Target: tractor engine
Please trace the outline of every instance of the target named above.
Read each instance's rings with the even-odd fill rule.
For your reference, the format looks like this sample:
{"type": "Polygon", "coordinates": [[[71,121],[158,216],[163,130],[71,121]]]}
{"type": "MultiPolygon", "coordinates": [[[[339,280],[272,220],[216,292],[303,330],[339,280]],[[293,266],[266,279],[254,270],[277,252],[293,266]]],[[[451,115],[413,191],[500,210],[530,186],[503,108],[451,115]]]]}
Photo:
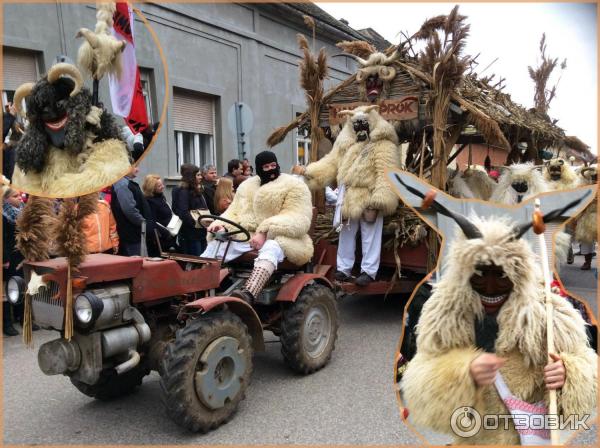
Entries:
{"type": "MultiPolygon", "coordinates": [[[[64,374],[80,382],[91,385],[96,384],[103,370],[112,369],[119,375],[132,369],[140,363],[139,349],[150,340],[151,334],[150,328],[139,310],[131,305],[131,286],[123,281],[86,286],[82,291],[73,290],[73,307],[74,335],[70,341],[62,338],[45,343],[39,348],[38,361],[41,370],[47,375],[64,374]]],[[[39,275],[32,269],[28,269],[28,290],[32,292],[31,297],[33,321],[41,327],[63,332],[64,326],[66,287],[66,277],[55,273],[39,275]]]]}

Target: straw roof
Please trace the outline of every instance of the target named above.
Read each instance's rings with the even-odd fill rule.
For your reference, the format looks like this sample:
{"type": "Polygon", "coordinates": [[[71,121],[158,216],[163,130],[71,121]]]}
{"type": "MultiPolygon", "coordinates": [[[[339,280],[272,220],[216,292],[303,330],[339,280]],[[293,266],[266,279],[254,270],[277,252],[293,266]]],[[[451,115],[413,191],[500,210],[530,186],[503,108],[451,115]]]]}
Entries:
{"type": "MultiPolygon", "coordinates": [[[[548,117],[532,109],[528,110],[512,100],[509,94],[502,92],[501,88],[490,84],[490,77],[480,79],[473,73],[464,75],[462,81],[452,94],[452,102],[467,114],[467,124],[473,124],[489,143],[510,149],[509,140],[518,135],[520,139],[530,136],[545,146],[558,146],[565,138],[564,131],[553,123],[548,117]]],[[[411,94],[417,94],[421,96],[420,103],[426,103],[431,85],[431,76],[422,70],[415,59],[406,57],[394,62],[398,74],[392,83],[389,97],[411,94]]],[[[320,126],[328,126],[328,103],[359,102],[358,86],[353,75],[324,94],[320,117],[320,126]]],[[[291,123],[276,130],[268,139],[269,146],[273,146],[281,142],[289,131],[299,126],[307,126],[308,114],[303,114],[291,123]]],[[[431,120],[426,115],[425,120],[431,120]]]]}

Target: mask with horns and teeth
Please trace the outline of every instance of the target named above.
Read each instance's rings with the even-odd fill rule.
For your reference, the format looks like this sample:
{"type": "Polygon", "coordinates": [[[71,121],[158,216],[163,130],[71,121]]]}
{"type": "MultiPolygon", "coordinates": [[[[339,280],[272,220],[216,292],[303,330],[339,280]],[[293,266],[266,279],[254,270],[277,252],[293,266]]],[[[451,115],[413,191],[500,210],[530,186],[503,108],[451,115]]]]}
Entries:
{"type": "Polygon", "coordinates": [[[15,92],[14,103],[18,113],[23,115],[22,100],[26,102],[26,115],[29,125],[23,137],[19,142],[16,149],[16,162],[23,172],[40,172],[45,164],[49,146],[63,149],[75,155],[83,151],[92,132],[96,142],[109,138],[118,138],[119,131],[113,117],[104,112],[93,121],[92,117],[92,96],[88,89],[83,88],[83,78],[77,67],[68,63],[58,63],[51,67],[46,76],[35,83],[27,83],[20,86],[15,92]]]}
{"type": "Polygon", "coordinates": [[[388,56],[379,52],[372,53],[366,60],[355,55],[352,56],[356,59],[360,66],[356,74],[356,80],[360,85],[361,96],[366,100],[373,102],[383,94],[386,95],[390,84],[396,75],[396,70],[391,64],[397,59],[399,54],[396,50],[392,55],[388,56]]]}
{"type": "MultiPolygon", "coordinates": [[[[521,238],[534,225],[532,221],[517,224],[511,223],[505,219],[492,219],[470,218],[449,209],[435,199],[435,189],[426,195],[405,183],[399,176],[395,175],[398,182],[411,193],[423,199],[423,208],[431,207],[435,211],[454,220],[461,230],[462,236],[454,242],[446,260],[446,264],[449,270],[448,276],[463,283],[460,288],[470,288],[475,292],[481,301],[482,308],[488,312],[495,312],[509,297],[514,289],[518,290],[519,296],[527,297],[522,295],[524,289],[536,287],[540,270],[534,262],[535,256],[527,242],[521,238]]],[[[552,210],[543,216],[543,223],[550,222],[564,215],[566,211],[576,206],[589,196],[590,192],[558,209],[552,210]]]]}

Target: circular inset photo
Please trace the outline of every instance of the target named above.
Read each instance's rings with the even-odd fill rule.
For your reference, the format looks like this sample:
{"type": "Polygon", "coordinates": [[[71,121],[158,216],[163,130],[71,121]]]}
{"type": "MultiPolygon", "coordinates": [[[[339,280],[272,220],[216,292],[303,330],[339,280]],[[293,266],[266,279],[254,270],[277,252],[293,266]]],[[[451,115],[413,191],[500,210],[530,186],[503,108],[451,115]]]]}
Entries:
{"type": "Polygon", "coordinates": [[[154,123],[148,113],[135,53],[135,44],[133,32],[136,14],[142,20],[156,46],[163,62],[166,87],[167,83],[167,68],[160,43],[139,10],[134,10],[126,3],[99,3],[96,10],[96,23],[93,30],[81,27],[76,34],[78,49],[73,58],[63,55],[58,56],[45,74],[35,82],[27,82],[15,88],[11,103],[7,104],[7,112],[13,118],[9,137],[14,149],[14,163],[9,174],[13,188],[27,194],[55,198],[66,198],[86,195],[100,190],[127,175],[150,147],[166,113],[167,101],[164,102],[161,120],[154,123]],[[103,98],[110,102],[110,107],[102,102],[103,98]]]}

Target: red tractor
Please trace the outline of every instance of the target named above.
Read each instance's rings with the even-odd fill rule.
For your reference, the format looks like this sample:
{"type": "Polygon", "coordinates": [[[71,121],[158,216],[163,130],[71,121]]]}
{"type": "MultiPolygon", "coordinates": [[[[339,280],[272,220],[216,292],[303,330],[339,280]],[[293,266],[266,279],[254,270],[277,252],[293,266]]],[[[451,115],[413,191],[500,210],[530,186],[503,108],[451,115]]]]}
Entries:
{"type": "MultiPolygon", "coordinates": [[[[280,337],[283,359],[295,371],[308,375],[329,363],[337,336],[338,320],[335,296],[331,283],[325,276],[315,271],[312,265],[294,266],[285,259],[252,305],[229,294],[241,286],[251,271],[255,253],[248,253],[227,264],[222,260],[162,252],[159,258],[126,257],[103,254],[88,255],[71,280],[73,295],[74,335],[70,342],[62,337],[43,344],[38,351],[39,366],[46,375],[67,375],[74,386],[84,394],[102,400],[124,395],[135,389],[152,370],[159,371],[166,410],[173,421],[190,430],[206,432],[229,420],[244,396],[251,377],[253,352],[264,349],[263,331],[268,330],[280,337]]],[[[31,295],[33,321],[41,327],[63,333],[67,287],[67,265],[64,257],[46,261],[25,263],[25,279],[11,278],[8,283],[8,294],[13,302],[21,301],[28,286],[31,295]]],[[[215,238],[228,249],[235,234],[238,241],[249,241],[249,232],[238,224],[213,216],[235,227],[234,231],[217,233],[215,238]]]]}

